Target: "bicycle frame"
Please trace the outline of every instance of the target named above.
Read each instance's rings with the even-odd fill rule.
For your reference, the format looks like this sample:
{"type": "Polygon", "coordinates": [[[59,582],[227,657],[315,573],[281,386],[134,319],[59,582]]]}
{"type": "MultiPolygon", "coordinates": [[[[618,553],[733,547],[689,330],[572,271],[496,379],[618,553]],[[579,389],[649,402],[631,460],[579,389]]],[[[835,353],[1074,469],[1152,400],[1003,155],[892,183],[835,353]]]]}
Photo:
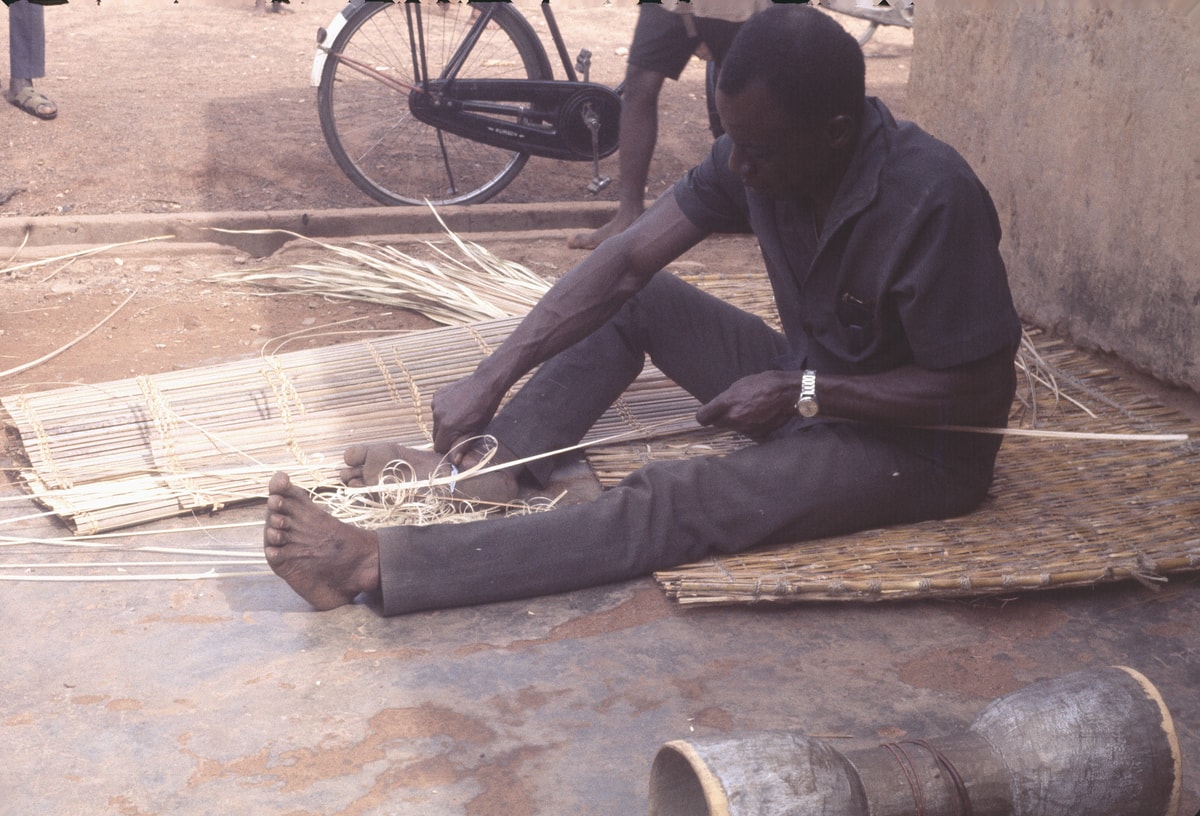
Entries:
{"type": "MultiPolygon", "coordinates": [[[[405,3],[416,83],[408,84],[341,55],[334,55],[322,44],[313,66],[313,82],[318,84],[326,60],[331,56],[408,96],[410,113],[425,124],[477,142],[548,158],[579,161],[598,160],[614,153],[618,146],[618,126],[621,102],[616,92],[604,85],[580,81],[567,55],[566,47],[548,2],[540,5],[568,79],[564,80],[458,78],[458,73],[500,3],[478,3],[476,19],[439,78],[430,78],[425,63],[421,3],[405,3]]],[[[352,0],[331,24],[319,34],[319,43],[332,42],[352,12],[364,4],[381,0],[352,0]]]]}
{"type": "Polygon", "coordinates": [[[870,21],[870,26],[859,38],[859,44],[864,45],[871,37],[880,25],[889,25],[909,28],[913,27],[914,0],[893,0],[889,3],[880,4],[877,0],[821,0],[821,5],[835,12],[870,21]]]}

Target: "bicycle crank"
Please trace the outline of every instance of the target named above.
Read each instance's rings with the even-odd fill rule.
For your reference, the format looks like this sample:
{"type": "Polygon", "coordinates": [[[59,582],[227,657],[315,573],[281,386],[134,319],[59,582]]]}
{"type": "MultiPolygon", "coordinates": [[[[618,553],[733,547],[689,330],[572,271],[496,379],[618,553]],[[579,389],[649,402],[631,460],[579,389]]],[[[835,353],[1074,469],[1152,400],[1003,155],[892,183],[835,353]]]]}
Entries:
{"type": "Polygon", "coordinates": [[[599,84],[548,80],[492,80],[456,79],[429,81],[426,88],[413,90],[409,95],[409,109],[417,119],[429,125],[470,140],[547,158],[595,162],[617,150],[621,100],[612,89],[599,84]]]}
{"type": "Polygon", "coordinates": [[[607,176],[601,177],[599,165],[599,135],[601,120],[590,102],[586,102],[583,107],[582,117],[592,136],[593,166],[593,177],[586,190],[594,195],[599,193],[611,184],[612,178],[607,176]]]}

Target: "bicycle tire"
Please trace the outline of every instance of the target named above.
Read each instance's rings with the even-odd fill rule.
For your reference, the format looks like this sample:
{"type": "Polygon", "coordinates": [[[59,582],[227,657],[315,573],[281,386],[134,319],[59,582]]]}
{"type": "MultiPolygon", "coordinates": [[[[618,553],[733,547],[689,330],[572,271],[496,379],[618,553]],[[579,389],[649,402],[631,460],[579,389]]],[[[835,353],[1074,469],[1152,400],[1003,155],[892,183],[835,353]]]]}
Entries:
{"type": "Polygon", "coordinates": [[[706,61],[705,89],[706,107],[710,129],[715,140],[725,133],[716,105],[716,92],[719,73],[715,62],[711,59],[706,61]]]}
{"type": "MultiPolygon", "coordinates": [[[[408,95],[351,68],[332,54],[349,56],[406,83],[413,83],[413,61],[409,37],[409,24],[403,3],[369,1],[353,12],[333,42],[318,87],[318,111],[323,133],[334,160],[355,185],[379,202],[392,205],[479,203],[497,194],[518,175],[529,157],[528,153],[489,146],[441,131],[414,118],[409,109],[408,95]]],[[[524,17],[510,6],[499,4],[457,76],[475,79],[509,78],[552,79],[547,53],[524,17]]],[[[436,78],[461,44],[477,12],[470,4],[421,4],[428,74],[436,78]]]]}

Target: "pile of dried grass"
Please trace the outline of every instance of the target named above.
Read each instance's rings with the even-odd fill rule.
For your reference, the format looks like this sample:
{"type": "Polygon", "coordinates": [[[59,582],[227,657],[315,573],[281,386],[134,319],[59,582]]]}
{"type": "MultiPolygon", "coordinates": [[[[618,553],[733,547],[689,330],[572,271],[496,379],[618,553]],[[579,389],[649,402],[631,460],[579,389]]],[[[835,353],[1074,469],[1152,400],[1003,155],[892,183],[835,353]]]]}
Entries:
{"type": "Polygon", "coordinates": [[[453,233],[435,211],[436,216],[456,254],[434,241],[421,241],[426,257],[371,243],[354,242],[348,246],[327,244],[292,233],[285,233],[311,242],[325,250],[329,257],[312,263],[297,264],[285,269],[233,271],[214,276],[213,281],[251,283],[278,292],[293,294],[313,294],[331,298],[358,300],[413,310],[442,325],[457,325],[524,314],[547,290],[551,283],[519,264],[499,258],[478,243],[466,241],[453,233]]]}

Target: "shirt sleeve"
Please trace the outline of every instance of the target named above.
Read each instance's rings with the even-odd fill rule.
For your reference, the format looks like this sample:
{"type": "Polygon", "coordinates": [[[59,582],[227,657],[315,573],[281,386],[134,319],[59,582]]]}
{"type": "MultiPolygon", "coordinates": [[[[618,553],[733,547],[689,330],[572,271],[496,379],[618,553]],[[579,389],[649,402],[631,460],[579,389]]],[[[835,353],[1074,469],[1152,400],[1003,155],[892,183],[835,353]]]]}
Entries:
{"type": "Polygon", "coordinates": [[[751,233],[745,188],[741,181],[729,168],[729,158],[733,145],[726,135],[715,140],[709,155],[688,173],[672,188],[676,201],[687,218],[697,227],[711,233],[751,233]]]}
{"type": "Polygon", "coordinates": [[[1000,225],[990,198],[978,179],[958,177],[937,185],[929,192],[934,201],[914,231],[912,243],[907,247],[906,271],[896,282],[893,290],[916,364],[932,369],[943,369],[973,361],[1020,342],[1021,323],[1014,309],[999,245],[1000,225]]]}

